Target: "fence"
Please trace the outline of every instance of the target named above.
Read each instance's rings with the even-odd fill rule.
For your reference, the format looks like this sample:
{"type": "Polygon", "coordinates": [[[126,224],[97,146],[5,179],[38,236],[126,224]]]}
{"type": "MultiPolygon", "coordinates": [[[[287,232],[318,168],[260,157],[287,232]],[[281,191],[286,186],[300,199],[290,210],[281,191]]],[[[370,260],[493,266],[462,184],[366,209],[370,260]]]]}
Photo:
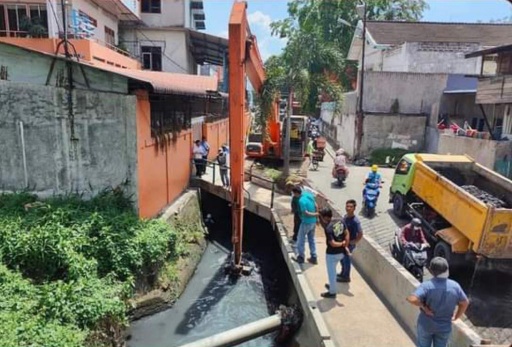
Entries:
{"type": "MultiPolygon", "coordinates": [[[[270,206],[271,210],[274,206],[275,195],[276,189],[276,182],[267,178],[256,175],[252,173],[253,164],[250,169],[245,171],[245,176],[249,182],[261,181],[256,184],[262,186],[261,182],[266,183],[270,185],[271,195],[270,206]]],[[[212,168],[212,184],[215,185],[217,178],[217,172],[216,167],[220,165],[214,161],[206,160],[206,169],[212,168]]],[[[248,194],[250,200],[250,193],[244,189],[244,191],[248,194]]],[[[229,173],[230,168],[228,166],[227,168],[229,173]]],[[[194,163],[193,159],[192,161],[193,165],[194,163]]]]}

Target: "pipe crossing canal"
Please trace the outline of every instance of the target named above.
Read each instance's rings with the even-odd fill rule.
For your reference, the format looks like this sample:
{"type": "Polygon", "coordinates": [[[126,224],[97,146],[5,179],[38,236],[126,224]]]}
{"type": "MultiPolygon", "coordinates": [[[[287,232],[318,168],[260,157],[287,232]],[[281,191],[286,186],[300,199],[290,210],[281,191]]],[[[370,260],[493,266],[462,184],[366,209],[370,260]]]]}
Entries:
{"type": "Polygon", "coordinates": [[[210,346],[280,347],[297,346],[320,346],[315,341],[299,345],[298,338],[307,341],[301,333],[288,334],[289,330],[299,326],[301,318],[299,301],[272,227],[268,221],[246,211],[244,218],[244,255],[254,269],[249,275],[236,278],[224,270],[231,257],[231,211],[227,202],[213,195],[202,193],[201,198],[203,216],[211,215],[213,223],[208,222],[208,245],[193,276],[179,299],[168,310],[137,320],[131,324],[128,347],[189,347],[210,346]],[[282,313],[276,314],[282,304],[297,314],[287,317],[289,325],[283,330],[282,313]]]}

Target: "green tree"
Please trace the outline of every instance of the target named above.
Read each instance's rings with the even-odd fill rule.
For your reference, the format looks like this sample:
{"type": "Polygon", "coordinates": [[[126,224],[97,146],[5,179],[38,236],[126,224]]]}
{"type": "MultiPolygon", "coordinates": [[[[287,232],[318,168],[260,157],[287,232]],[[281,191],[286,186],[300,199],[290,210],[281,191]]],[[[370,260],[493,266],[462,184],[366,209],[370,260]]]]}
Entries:
{"type": "MultiPolygon", "coordinates": [[[[289,82],[301,82],[294,86],[305,113],[312,113],[317,109],[319,95],[323,93],[335,101],[341,101],[342,91],[350,89],[350,81],[355,75],[356,67],[354,63],[345,61],[357,23],[360,19],[357,14],[357,1],[337,0],[295,0],[288,3],[288,18],[272,23],[272,33],[281,37],[286,37],[288,42],[281,56],[275,59],[281,63],[280,71],[288,76],[297,76],[298,81],[288,78],[284,79],[289,82]]],[[[425,0],[367,0],[367,19],[372,20],[418,20],[427,6],[425,0]]],[[[270,74],[268,78],[273,78],[274,74],[270,74]]],[[[277,79],[283,80],[281,76],[277,79]]]]}

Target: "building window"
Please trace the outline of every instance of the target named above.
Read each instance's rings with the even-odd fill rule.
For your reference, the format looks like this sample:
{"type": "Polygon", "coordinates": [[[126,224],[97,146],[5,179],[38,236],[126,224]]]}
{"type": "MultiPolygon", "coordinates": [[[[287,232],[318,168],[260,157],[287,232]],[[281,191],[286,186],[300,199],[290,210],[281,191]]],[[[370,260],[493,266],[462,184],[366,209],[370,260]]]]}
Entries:
{"type": "Polygon", "coordinates": [[[141,46],[141,50],[142,64],[144,69],[155,71],[162,71],[162,48],[155,46],[141,46]]]}
{"type": "Polygon", "coordinates": [[[192,101],[192,97],[173,95],[150,95],[151,121],[151,130],[153,138],[168,133],[178,133],[191,127],[192,101]]]}
{"type": "Polygon", "coordinates": [[[5,5],[0,5],[0,36],[25,37],[29,35],[33,37],[47,37],[48,31],[48,22],[46,6],[37,4],[7,4],[5,5]]]}
{"type": "Polygon", "coordinates": [[[142,13],[161,13],[161,0],[142,0],[142,2],[141,9],[142,13]]]}
{"type": "Polygon", "coordinates": [[[115,31],[110,28],[106,26],[105,27],[105,43],[110,46],[115,46],[115,31]]]}

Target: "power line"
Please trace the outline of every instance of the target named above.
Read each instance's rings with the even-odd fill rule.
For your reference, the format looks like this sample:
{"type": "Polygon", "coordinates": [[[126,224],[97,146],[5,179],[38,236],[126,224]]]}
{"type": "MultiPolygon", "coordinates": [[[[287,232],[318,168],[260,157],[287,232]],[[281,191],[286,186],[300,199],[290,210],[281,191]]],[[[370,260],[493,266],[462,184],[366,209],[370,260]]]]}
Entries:
{"type": "MultiPolygon", "coordinates": [[[[165,53],[165,49],[162,53],[162,55],[166,58],[177,67],[183,71],[187,73],[188,73],[188,69],[187,69],[183,67],[166,54],[165,53]]],[[[156,47],[160,47],[154,41],[149,38],[139,29],[134,29],[138,32],[149,42],[154,46],[156,47]]]]}

